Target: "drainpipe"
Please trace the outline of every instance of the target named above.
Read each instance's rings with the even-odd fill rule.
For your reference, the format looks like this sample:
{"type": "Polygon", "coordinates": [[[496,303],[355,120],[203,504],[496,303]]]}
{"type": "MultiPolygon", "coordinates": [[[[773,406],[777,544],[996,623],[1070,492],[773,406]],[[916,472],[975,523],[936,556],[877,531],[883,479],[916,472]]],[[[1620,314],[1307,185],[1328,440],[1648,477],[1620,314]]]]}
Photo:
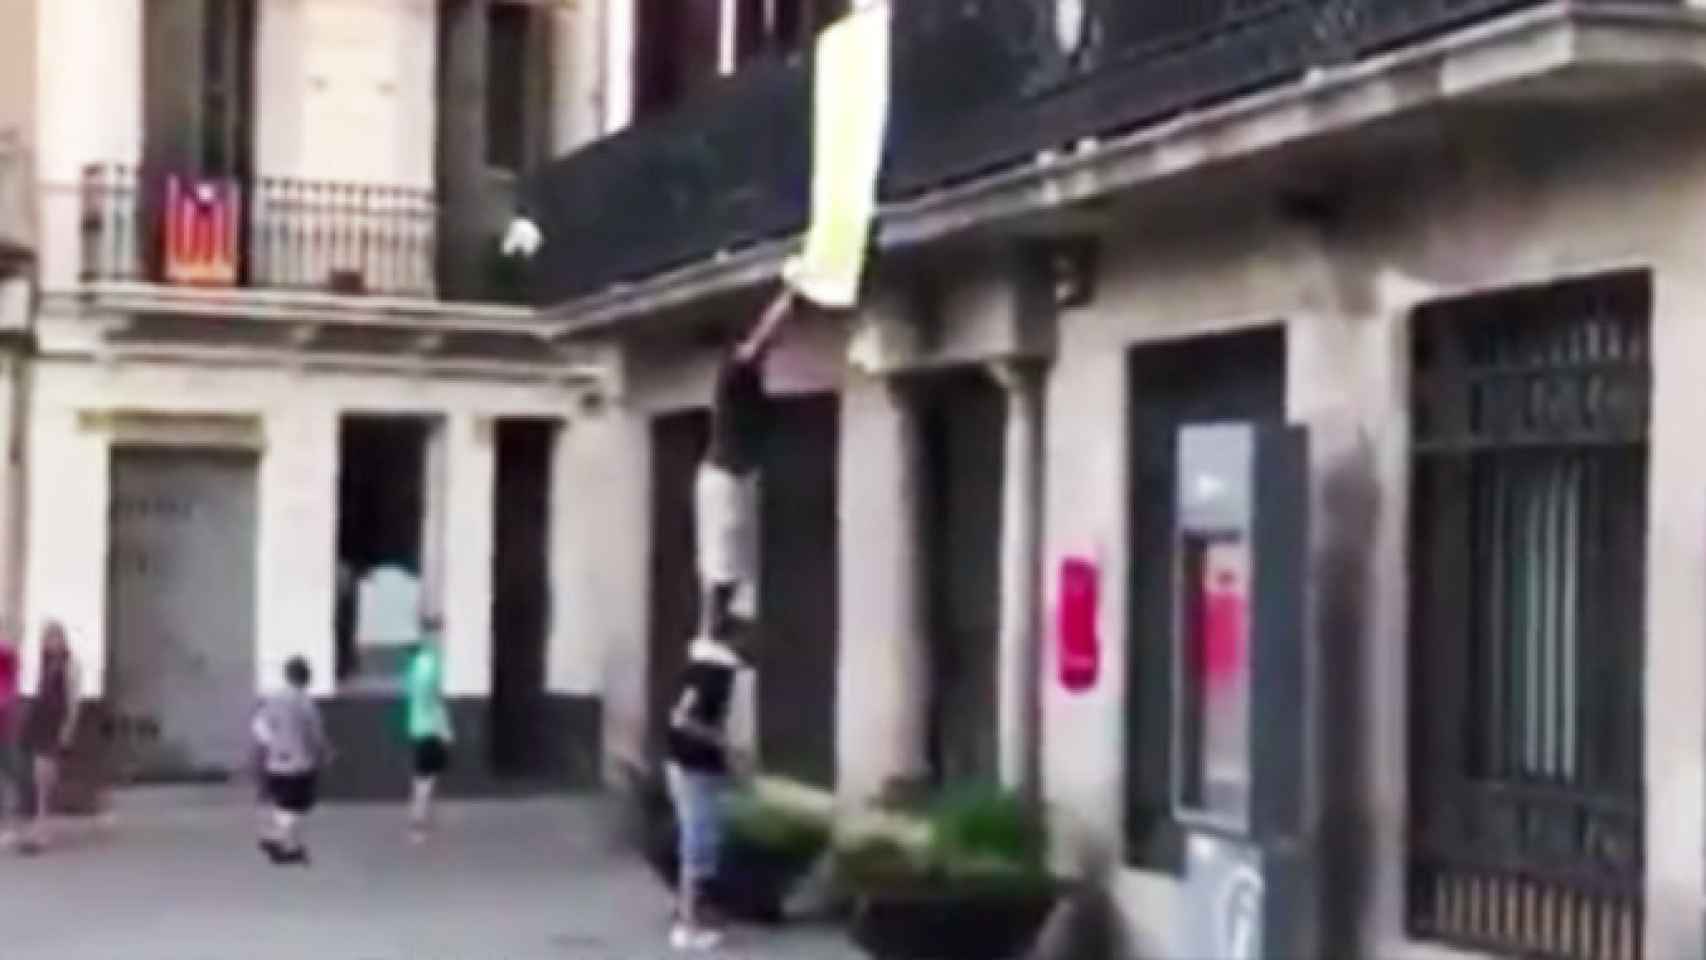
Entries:
{"type": "Polygon", "coordinates": [[[24,572],[28,543],[28,489],[27,456],[34,346],[35,296],[31,272],[26,272],[0,281],[0,323],[13,328],[17,333],[4,339],[9,367],[9,421],[6,425],[5,452],[7,485],[3,492],[6,523],[0,550],[4,551],[4,578],[0,585],[0,615],[12,619],[19,630],[23,630],[24,572]]]}

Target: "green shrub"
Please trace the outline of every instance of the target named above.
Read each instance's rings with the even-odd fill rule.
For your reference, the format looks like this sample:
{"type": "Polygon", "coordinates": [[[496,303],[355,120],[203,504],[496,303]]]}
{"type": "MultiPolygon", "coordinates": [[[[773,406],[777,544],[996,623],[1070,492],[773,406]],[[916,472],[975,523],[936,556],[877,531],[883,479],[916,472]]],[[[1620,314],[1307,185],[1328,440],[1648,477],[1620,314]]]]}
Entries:
{"type": "Polygon", "coordinates": [[[735,841],[788,859],[809,860],[819,855],[829,844],[832,828],[827,821],[804,812],[766,801],[755,793],[746,790],[728,801],[725,813],[730,834],[735,841]]]}
{"type": "Polygon", "coordinates": [[[987,787],[967,787],[946,794],[931,807],[930,816],[932,860],[948,873],[990,874],[1041,871],[1047,849],[1047,833],[1041,817],[1018,796],[1010,791],[987,787]]]}
{"type": "Polygon", "coordinates": [[[838,846],[834,855],[833,871],[837,888],[848,892],[916,885],[929,875],[928,861],[893,837],[870,835],[838,846]]]}
{"type": "Polygon", "coordinates": [[[835,870],[838,886],[849,892],[907,889],[976,890],[998,895],[1022,895],[1052,888],[1054,881],[1046,869],[1047,833],[1041,817],[1012,792],[986,787],[958,788],[925,805],[928,841],[921,849],[912,849],[894,836],[874,835],[843,843],[836,851],[835,870]]]}

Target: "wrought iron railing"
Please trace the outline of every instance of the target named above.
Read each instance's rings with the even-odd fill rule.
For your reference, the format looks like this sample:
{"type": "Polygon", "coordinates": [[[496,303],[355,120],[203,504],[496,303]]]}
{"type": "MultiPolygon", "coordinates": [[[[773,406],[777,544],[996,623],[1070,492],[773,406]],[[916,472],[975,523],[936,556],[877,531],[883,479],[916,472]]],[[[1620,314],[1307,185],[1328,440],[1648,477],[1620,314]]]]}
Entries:
{"type": "Polygon", "coordinates": [[[1501,953],[1564,960],[1636,960],[1640,956],[1644,854],[1641,697],[1650,376],[1650,294],[1645,275],[1629,274],[1440,304],[1416,317],[1415,475],[1412,550],[1412,714],[1409,921],[1415,935],[1501,953]]]}
{"type": "MultiPolygon", "coordinates": [[[[1320,65],[1343,62],[1545,0],[907,0],[895,3],[892,107],[884,199],[901,200],[1021,162],[1047,150],[1135,128],[1299,76],[1320,65]]],[[[666,118],[647,121],[560,160],[534,177],[526,190],[550,237],[539,293],[547,301],[563,300],[797,228],[805,219],[809,177],[810,66],[767,63],[750,68],[666,118]]]]}
{"type": "Polygon", "coordinates": [[[419,297],[434,296],[437,204],[430,190],[277,178],[256,178],[245,182],[175,177],[167,172],[104,164],[87,168],[81,185],[82,279],[86,282],[150,282],[419,297]]]}
{"type": "MultiPolygon", "coordinates": [[[[1305,74],[1315,67],[1344,62],[1495,15],[1541,4],[1542,0],[1060,0],[913,0],[895,5],[895,133],[885,190],[890,199],[921,193],[1032,157],[1041,151],[1138,127],[1305,74]],[[1081,2],[1081,24],[1074,30],[1059,8],[1081,2]]],[[[1677,0],[1634,0],[1670,4],[1677,0]]]]}
{"type": "Polygon", "coordinates": [[[531,185],[525,201],[547,236],[546,262],[536,275],[537,293],[550,303],[736,246],[799,229],[807,217],[810,154],[808,69],[799,62],[761,61],[670,114],[602,140],[548,167],[531,185]]]}

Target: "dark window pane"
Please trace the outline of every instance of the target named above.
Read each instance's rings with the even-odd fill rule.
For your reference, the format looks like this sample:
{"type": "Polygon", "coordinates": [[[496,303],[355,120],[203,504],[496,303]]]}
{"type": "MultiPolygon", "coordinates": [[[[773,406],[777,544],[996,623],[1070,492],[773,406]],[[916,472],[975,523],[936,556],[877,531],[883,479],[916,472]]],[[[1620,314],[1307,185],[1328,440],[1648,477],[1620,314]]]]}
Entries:
{"type": "Polygon", "coordinates": [[[510,170],[519,170],[524,166],[527,150],[527,120],[529,113],[527,98],[528,40],[531,12],[525,5],[493,4],[489,9],[486,92],[486,160],[490,166],[510,170]]]}

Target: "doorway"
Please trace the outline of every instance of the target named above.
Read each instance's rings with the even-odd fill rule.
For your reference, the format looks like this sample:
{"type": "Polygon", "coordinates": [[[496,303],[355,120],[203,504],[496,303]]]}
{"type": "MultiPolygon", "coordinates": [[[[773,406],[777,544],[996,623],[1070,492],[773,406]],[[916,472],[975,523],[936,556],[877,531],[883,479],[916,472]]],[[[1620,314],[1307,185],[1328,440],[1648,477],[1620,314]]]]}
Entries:
{"type": "Polygon", "coordinates": [[[834,786],[836,759],[836,702],[838,651],[838,502],[839,400],[835,394],[772,401],[770,442],[764,456],[760,514],[761,529],[759,602],[758,705],[757,716],[759,749],[765,769],[826,789],[834,786]]]}
{"type": "Polygon", "coordinates": [[[669,709],[690,642],[698,627],[701,601],[696,570],[693,489],[696,470],[709,438],[710,415],[702,409],[657,417],[651,424],[651,510],[648,717],[649,756],[661,757],[669,709]]]}
{"type": "Polygon", "coordinates": [[[993,782],[998,776],[999,567],[1007,400],[1001,388],[982,370],[968,369],[933,375],[919,384],[920,421],[925,477],[924,514],[920,528],[926,532],[927,614],[931,675],[927,757],[936,783],[993,782]]]}
{"type": "Polygon", "coordinates": [[[247,717],[255,696],[256,457],[245,453],[118,447],[111,464],[107,608],[111,661],[109,687],[114,771],[123,782],[164,782],[225,779],[242,769],[248,755],[247,717]]]}
{"type": "Polygon", "coordinates": [[[442,532],[442,423],[434,418],[418,416],[346,416],[340,424],[339,494],[335,615],[336,676],[341,688],[393,692],[399,685],[410,646],[418,639],[421,613],[437,612],[437,590],[442,532]]]}
{"type": "MultiPolygon", "coordinates": [[[[838,490],[839,400],[834,394],[771,399],[767,440],[761,455],[759,567],[755,713],[757,744],[764,768],[821,787],[833,786],[836,761],[836,697],[838,658],[838,490]]],[[[701,596],[697,573],[693,494],[694,478],[709,439],[710,416],[697,410],[655,418],[652,428],[652,507],[649,726],[654,757],[661,750],[663,733],[690,642],[699,628],[701,596]]]]}
{"type": "Polygon", "coordinates": [[[550,722],[546,688],[548,632],[552,621],[550,559],[552,465],[560,428],[556,421],[532,419],[499,420],[495,429],[496,467],[492,569],[492,682],[490,759],[494,774],[503,777],[541,776],[550,773],[556,764],[548,751],[555,740],[543,726],[550,722]]]}

